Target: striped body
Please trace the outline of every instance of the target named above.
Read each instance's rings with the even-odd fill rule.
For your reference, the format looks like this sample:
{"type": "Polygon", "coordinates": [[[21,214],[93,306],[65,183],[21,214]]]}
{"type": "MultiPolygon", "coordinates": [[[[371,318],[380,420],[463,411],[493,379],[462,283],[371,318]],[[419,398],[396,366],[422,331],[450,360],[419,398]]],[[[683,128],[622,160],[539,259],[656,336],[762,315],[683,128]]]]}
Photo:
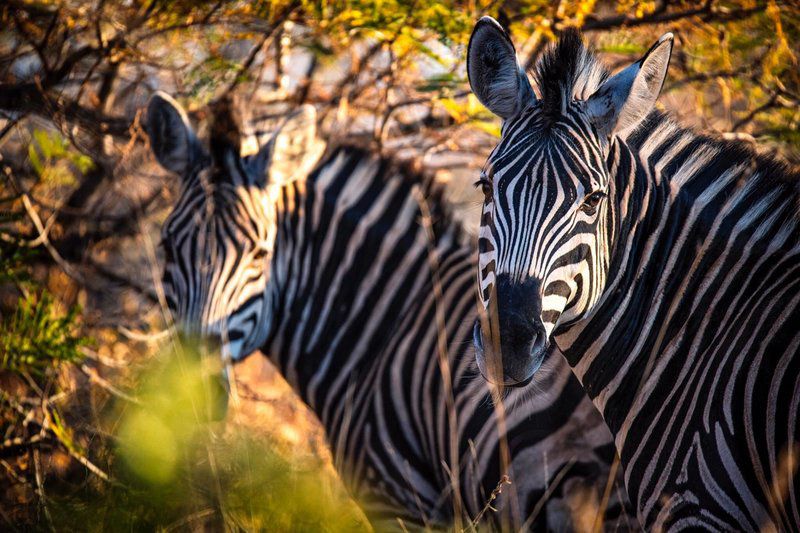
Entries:
{"type": "MultiPolygon", "coordinates": [[[[479,283],[485,307],[502,323],[516,312],[543,327],[548,343],[561,351],[612,431],[625,473],[626,486],[644,527],[664,529],[749,530],[800,530],[800,245],[800,174],[740,144],[710,139],[673,125],[664,115],[640,104],[655,101],[669,57],[664,37],[638,62],[611,79],[574,34],[568,34],[538,65],[539,98],[529,100],[504,121],[502,139],[490,157],[483,185],[487,194],[481,228],[479,283]],[[492,302],[503,290],[526,302],[524,310],[510,297],[492,302]]],[[[486,351],[518,383],[537,370],[516,347],[516,339],[500,339],[497,352],[486,351]]]]}
{"type": "Polygon", "coordinates": [[[626,482],[645,522],[678,526],[694,524],[709,528],[757,530],[797,530],[800,526],[800,420],[797,415],[800,402],[800,232],[798,228],[798,189],[800,177],[738,145],[709,140],[671,126],[666,119],[655,114],[644,127],[612,148],[608,163],[618,180],[615,195],[620,207],[616,240],[603,296],[589,318],[557,332],[554,338],[613,432],[626,472],[626,482]]]}
{"type": "MultiPolygon", "coordinates": [[[[162,244],[165,250],[164,294],[183,329],[221,340],[223,355],[239,361],[260,346],[324,425],[336,467],[350,491],[379,529],[397,527],[399,518],[408,526],[444,526],[479,518],[495,526],[523,525],[537,529],[571,529],[594,520],[609,479],[614,454],[612,437],[561,356],[548,365],[537,395],[515,390],[506,399],[509,415],[493,405],[486,383],[476,378],[470,332],[477,315],[474,292],[474,247],[450,219],[435,186],[389,161],[355,148],[338,148],[313,171],[292,174],[275,167],[304,168],[301,161],[287,161],[281,150],[303,145],[303,130],[296,127],[290,140],[282,139],[283,130],[258,154],[243,159],[212,127],[212,162],[188,166],[178,203],[164,225],[162,244]],[[504,473],[512,480],[491,504],[498,512],[485,507],[504,473]],[[430,224],[422,223],[422,212],[429,214],[430,224]]],[[[631,527],[626,498],[614,477],[605,511],[606,524],[625,529],[631,527]]],[[[159,161],[173,161],[159,152],[157,141],[163,125],[156,106],[149,130],[159,161]]],[[[296,151],[302,161],[307,150],[296,151]]]]}

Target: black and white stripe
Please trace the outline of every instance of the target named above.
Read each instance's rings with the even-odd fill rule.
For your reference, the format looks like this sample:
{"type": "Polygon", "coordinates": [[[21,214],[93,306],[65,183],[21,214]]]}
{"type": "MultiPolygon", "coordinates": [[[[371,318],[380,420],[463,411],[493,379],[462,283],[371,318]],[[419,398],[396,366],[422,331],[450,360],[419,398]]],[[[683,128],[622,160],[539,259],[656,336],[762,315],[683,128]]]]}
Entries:
{"type": "MultiPolygon", "coordinates": [[[[166,257],[164,284],[178,321],[190,329],[221,337],[224,354],[239,360],[259,346],[319,417],[326,430],[337,470],[371,520],[393,525],[398,517],[411,524],[441,526],[454,523],[454,508],[460,504],[464,521],[479,515],[504,472],[513,479],[485,517],[496,525],[522,523],[537,511],[532,528],[574,529],[576,517],[570,507],[583,496],[600,503],[615,454],[610,433],[561,358],[553,358],[535,395],[513,390],[504,403],[515,406],[504,420],[511,464],[504,470],[498,416],[484,381],[476,380],[471,338],[477,311],[474,296],[474,249],[448,215],[436,187],[392,162],[356,148],[338,148],[311,172],[290,176],[272,169],[286,125],[261,154],[239,160],[231,150],[217,150],[214,163],[185,177],[180,200],[164,226],[166,257]],[[435,297],[430,245],[419,202],[429,205],[442,299],[435,297]],[[445,385],[438,346],[446,347],[444,358],[452,376],[452,391],[445,385]],[[445,324],[443,332],[437,326],[437,309],[445,324]]],[[[627,529],[634,524],[625,512],[626,498],[617,486],[605,511],[607,525],[627,529]]],[[[298,147],[310,139],[298,139],[298,124],[292,138],[298,147]]],[[[150,107],[170,103],[163,97],[150,107]]]]}
{"type": "MultiPolygon", "coordinates": [[[[671,49],[671,35],[663,36],[641,60],[611,78],[584,47],[578,34],[569,32],[540,60],[535,75],[539,95],[517,103],[511,116],[506,105],[493,110],[504,119],[501,141],[488,159],[489,174],[481,180],[487,196],[482,219],[480,289],[490,320],[499,323],[500,339],[478,345],[485,366],[503,371],[486,376],[513,384],[530,380],[543,356],[529,339],[536,323],[546,331],[543,346],[556,345],[611,428],[625,472],[626,485],[645,528],[726,530],[800,530],[800,242],[800,174],[742,144],[711,139],[676,126],[652,108],[665,77],[671,49]]],[[[470,78],[480,98],[484,82],[502,62],[471,48],[470,78]]],[[[495,49],[507,55],[508,38],[495,22],[483,19],[475,29],[482,42],[496,41],[495,49]]],[[[506,87],[508,94],[521,94],[517,88],[506,87]]],[[[483,94],[484,104],[498,107],[483,94]]]]}

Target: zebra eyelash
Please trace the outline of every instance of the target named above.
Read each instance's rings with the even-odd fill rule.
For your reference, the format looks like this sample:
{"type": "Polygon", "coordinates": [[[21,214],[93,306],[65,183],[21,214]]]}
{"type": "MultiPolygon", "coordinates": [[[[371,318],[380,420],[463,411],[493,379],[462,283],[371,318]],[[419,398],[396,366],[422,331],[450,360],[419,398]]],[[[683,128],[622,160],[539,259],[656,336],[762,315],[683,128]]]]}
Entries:
{"type": "Polygon", "coordinates": [[[482,175],[477,181],[472,184],[476,188],[480,188],[483,192],[487,196],[491,194],[492,188],[492,184],[490,180],[486,176],[482,175]]]}

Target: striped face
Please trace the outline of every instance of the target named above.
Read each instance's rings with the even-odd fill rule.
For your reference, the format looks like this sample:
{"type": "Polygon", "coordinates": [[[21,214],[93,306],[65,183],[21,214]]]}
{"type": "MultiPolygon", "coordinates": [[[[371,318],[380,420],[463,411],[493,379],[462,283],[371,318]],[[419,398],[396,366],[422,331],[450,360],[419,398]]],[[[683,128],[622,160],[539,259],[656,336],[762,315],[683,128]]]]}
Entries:
{"type": "Polygon", "coordinates": [[[497,332],[504,356],[518,353],[522,362],[504,361],[506,381],[524,381],[541,363],[553,332],[559,324],[576,320],[588,313],[602,294],[609,265],[611,232],[608,197],[610,184],[605,163],[603,144],[590,125],[580,104],[575,102],[557,123],[548,124],[540,108],[535,105],[504,124],[501,141],[491,154],[478,182],[484,194],[479,240],[479,297],[489,323],[475,335],[479,342],[497,332]]]}
{"type": "Polygon", "coordinates": [[[269,272],[269,260],[274,238],[274,204],[271,200],[269,190],[247,173],[252,171],[248,162],[231,153],[222,166],[204,169],[185,184],[179,201],[162,228],[162,242],[165,262],[162,281],[165,297],[174,318],[184,332],[222,343],[223,357],[239,359],[259,348],[266,338],[270,321],[266,289],[269,272]]]}
{"type": "Polygon", "coordinates": [[[304,175],[314,154],[308,149],[316,131],[313,108],[303,108],[289,119],[262,150],[253,156],[241,157],[239,153],[239,133],[229,109],[215,118],[210,140],[211,156],[207,156],[193,134],[183,112],[169,96],[158,94],[149,103],[146,125],[152,148],[162,166],[180,175],[183,182],[179,200],[163,226],[161,243],[165,260],[162,284],[168,306],[176,323],[183,332],[202,339],[215,348],[220,347],[223,358],[235,360],[243,358],[262,346],[268,336],[271,323],[268,283],[276,228],[276,202],[279,189],[291,179],[304,175]]]}
{"type": "Polygon", "coordinates": [[[541,365],[555,331],[588,315],[602,296],[608,275],[615,228],[615,188],[608,166],[617,137],[640,122],[651,109],[664,81],[672,44],[668,33],[639,61],[611,77],[584,46],[579,33],[567,30],[557,44],[544,53],[535,68],[536,92],[519,66],[512,41],[496,21],[486,17],[477,23],[469,44],[467,70],[473,91],[486,107],[503,119],[500,142],[491,154],[478,182],[485,196],[479,233],[479,296],[484,313],[473,330],[478,366],[487,379],[510,385],[526,384],[541,365]]]}

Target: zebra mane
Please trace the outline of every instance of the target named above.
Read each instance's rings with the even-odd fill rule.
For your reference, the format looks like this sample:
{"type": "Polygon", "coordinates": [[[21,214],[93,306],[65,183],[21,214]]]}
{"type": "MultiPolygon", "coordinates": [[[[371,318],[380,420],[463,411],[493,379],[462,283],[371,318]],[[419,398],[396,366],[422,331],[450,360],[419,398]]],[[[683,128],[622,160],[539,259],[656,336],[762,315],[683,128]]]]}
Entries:
{"type": "Polygon", "coordinates": [[[387,182],[391,180],[400,180],[411,195],[414,187],[420,192],[430,219],[430,225],[434,238],[435,244],[450,242],[459,245],[467,245],[468,234],[464,229],[461,222],[455,217],[453,207],[447,199],[447,185],[436,180],[433,174],[422,169],[417,161],[399,158],[390,154],[380,153],[374,148],[353,142],[347,142],[331,146],[321,160],[317,168],[324,166],[327,162],[334,159],[337,154],[343,151],[350,153],[357,153],[360,158],[377,157],[380,162],[380,172],[387,182]]]}
{"type": "Polygon", "coordinates": [[[226,95],[208,105],[211,112],[210,138],[209,143],[211,150],[212,160],[216,163],[222,162],[226,152],[230,151],[239,154],[241,143],[242,118],[239,109],[234,103],[230,96],[226,95]]]}
{"type": "Polygon", "coordinates": [[[538,90],[544,116],[554,122],[564,113],[569,102],[576,99],[585,99],[592,95],[609,76],[609,70],[601,63],[593,52],[586,48],[580,32],[574,28],[567,28],[557,42],[548,47],[534,66],[532,74],[538,90]]]}

